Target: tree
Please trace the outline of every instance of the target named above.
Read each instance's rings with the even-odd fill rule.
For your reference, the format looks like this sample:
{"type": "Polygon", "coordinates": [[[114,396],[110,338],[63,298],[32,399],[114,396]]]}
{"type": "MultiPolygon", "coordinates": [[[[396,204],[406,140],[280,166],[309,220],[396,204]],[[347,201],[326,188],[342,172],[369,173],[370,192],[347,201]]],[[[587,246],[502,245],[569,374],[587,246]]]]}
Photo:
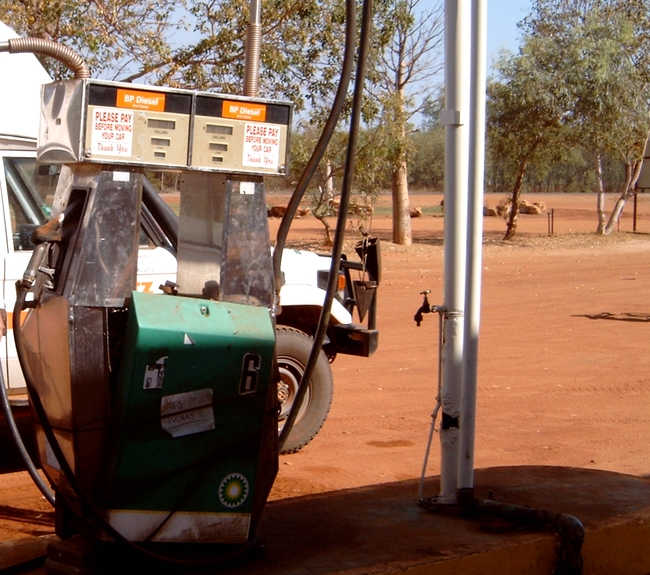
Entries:
{"type": "MultiPolygon", "coordinates": [[[[81,2],[70,0],[26,0],[19,2],[8,0],[0,0],[0,12],[3,20],[21,35],[60,42],[83,56],[95,77],[117,79],[136,70],[149,69],[172,59],[168,40],[173,30],[181,28],[184,23],[177,13],[183,9],[183,0],[95,0],[91,2],[81,2]]],[[[45,61],[44,66],[54,78],[66,77],[70,73],[57,62],[45,61]]]]}
{"type": "Polygon", "coordinates": [[[426,97],[422,105],[420,113],[422,117],[419,128],[415,129],[409,136],[409,145],[412,152],[409,158],[409,186],[439,191],[444,189],[444,169],[445,135],[444,127],[439,122],[439,116],[444,106],[444,95],[441,90],[436,97],[426,97]]]}
{"type": "Polygon", "coordinates": [[[421,0],[397,0],[388,8],[382,33],[391,38],[381,56],[376,86],[381,90],[377,96],[382,112],[382,119],[385,125],[388,148],[388,159],[391,169],[391,186],[393,214],[393,242],[403,245],[410,245],[412,241],[408,190],[409,131],[409,119],[422,108],[412,106],[417,94],[416,85],[430,91],[430,84],[442,68],[443,20],[444,13],[442,3],[429,10],[421,10],[421,0]]]}
{"type": "Polygon", "coordinates": [[[488,82],[488,119],[487,130],[488,152],[492,163],[500,162],[504,184],[510,191],[510,208],[507,219],[507,227],[504,239],[512,239],[516,233],[520,195],[527,169],[536,156],[551,148],[551,142],[559,143],[562,136],[562,121],[567,105],[567,92],[561,85],[556,85],[554,76],[537,62],[542,55],[550,56],[544,48],[542,40],[527,39],[518,55],[503,54],[495,67],[497,75],[488,82]]]}
{"type": "Polygon", "coordinates": [[[559,151],[579,145],[592,155],[598,191],[599,233],[611,233],[625,203],[633,194],[645,142],[650,130],[647,93],[650,86],[650,8],[644,0],[536,0],[532,15],[521,24],[525,34],[522,49],[500,71],[503,82],[492,85],[490,122],[495,122],[489,130],[497,150],[513,161],[510,172],[514,175],[512,206],[506,237],[514,235],[518,196],[526,169],[534,154],[553,158],[559,151]],[[606,156],[615,156],[622,160],[626,168],[626,185],[609,219],[605,223],[602,163],[606,156]],[[526,143],[518,151],[503,147],[511,138],[507,129],[513,130],[526,143]],[[544,138],[539,126],[558,130],[543,129],[544,138]],[[548,102],[553,102],[552,108],[545,107],[548,102]]]}
{"type": "MultiPolygon", "coordinates": [[[[85,58],[95,77],[162,84],[170,86],[242,94],[246,28],[250,0],[96,0],[91,2],[28,0],[19,3],[0,0],[0,12],[19,34],[58,41],[75,50],[85,58]],[[175,33],[190,27],[194,29],[188,34],[175,33]]],[[[263,3],[260,96],[291,100],[298,111],[308,107],[320,116],[332,98],[339,68],[344,35],[345,3],[339,0],[267,0],[263,3]]],[[[56,78],[66,73],[49,62],[47,67],[56,78]]]]}
{"type": "MultiPolygon", "coordinates": [[[[335,92],[341,62],[344,39],[345,3],[340,0],[267,0],[262,4],[259,96],[291,101],[298,112],[308,108],[317,122],[328,110],[335,92]]],[[[189,11],[194,23],[193,40],[177,49],[172,63],[159,69],[155,75],[158,83],[204,90],[214,90],[224,93],[242,93],[244,71],[246,27],[248,20],[249,0],[195,0],[190,3],[189,11]]]]}
{"type": "MultiPolygon", "coordinates": [[[[373,211],[372,204],[377,196],[390,180],[390,174],[382,160],[385,156],[376,126],[359,131],[356,159],[355,192],[352,196],[348,212],[350,216],[350,228],[365,233],[370,226],[373,211]]],[[[342,179],[345,168],[346,148],[349,134],[338,130],[333,136],[326,156],[320,163],[308,192],[311,211],[324,227],[325,245],[332,245],[332,229],[328,219],[336,215],[339,203],[339,192],[336,184],[342,179]]],[[[291,181],[296,180],[303,169],[319,136],[318,130],[310,127],[296,132],[292,138],[290,175],[291,181]]]]}
{"type": "Polygon", "coordinates": [[[593,154],[597,186],[598,233],[605,234],[611,233],[627,200],[633,195],[650,126],[648,111],[648,90],[650,86],[650,7],[645,0],[586,0],[570,2],[563,0],[538,0],[534,3],[532,15],[524,21],[523,27],[529,37],[545,42],[550,52],[555,52],[552,62],[557,82],[565,83],[570,93],[569,106],[563,120],[569,131],[571,139],[593,154]],[[615,155],[624,162],[626,169],[626,185],[607,223],[604,208],[604,187],[602,173],[602,159],[605,154],[615,155]]]}

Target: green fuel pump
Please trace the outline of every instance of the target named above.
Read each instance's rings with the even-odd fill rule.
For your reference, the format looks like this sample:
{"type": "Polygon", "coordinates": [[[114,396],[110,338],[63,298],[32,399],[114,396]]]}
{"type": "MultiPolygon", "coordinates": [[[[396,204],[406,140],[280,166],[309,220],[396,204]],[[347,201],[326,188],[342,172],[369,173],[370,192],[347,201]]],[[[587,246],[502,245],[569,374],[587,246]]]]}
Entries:
{"type": "MultiPolygon", "coordinates": [[[[40,463],[56,492],[57,532],[63,539],[76,532],[126,542],[249,544],[278,470],[277,386],[274,356],[278,253],[271,263],[263,177],[285,173],[291,115],[290,104],[258,99],[248,77],[247,98],[90,80],[84,63],[66,49],[37,40],[20,39],[0,51],[32,51],[61,59],[75,71],[75,79],[44,86],[38,157],[43,162],[63,164],[50,221],[34,233],[35,252],[19,286],[14,318],[17,347],[36,417],[40,463]],[[164,286],[165,296],[134,292],[143,176],[145,168],[170,169],[182,173],[177,282],[164,286]],[[21,310],[30,309],[21,327],[21,310]]],[[[346,172],[325,309],[334,294],[352,175],[372,8],[371,0],[365,2],[346,172]]],[[[352,68],[355,33],[354,0],[346,0],[347,26],[343,71],[330,118],[292,201],[292,213],[330,138],[344,102],[352,68]]],[[[328,316],[324,313],[313,346],[320,349],[328,316]]],[[[289,218],[285,218],[277,245],[283,245],[289,218]]],[[[303,379],[308,381],[314,365],[311,357],[303,379]]]]}
{"type": "Polygon", "coordinates": [[[44,87],[38,159],[64,163],[53,205],[54,220],[41,230],[37,280],[21,334],[24,368],[43,407],[37,434],[41,464],[56,490],[57,532],[60,536],[88,525],[84,496],[90,497],[102,521],[90,523],[94,536],[109,539],[102,520],[130,541],[169,542],[246,543],[253,532],[276,475],[278,466],[277,383],[274,377],[274,285],[262,175],[284,173],[291,106],[281,102],[133,86],[82,79],[54,83],[44,87]],[[160,295],[135,292],[143,168],[182,170],[177,282],[160,295]],[[85,494],[80,497],[51,445],[56,442],[85,494]]]}

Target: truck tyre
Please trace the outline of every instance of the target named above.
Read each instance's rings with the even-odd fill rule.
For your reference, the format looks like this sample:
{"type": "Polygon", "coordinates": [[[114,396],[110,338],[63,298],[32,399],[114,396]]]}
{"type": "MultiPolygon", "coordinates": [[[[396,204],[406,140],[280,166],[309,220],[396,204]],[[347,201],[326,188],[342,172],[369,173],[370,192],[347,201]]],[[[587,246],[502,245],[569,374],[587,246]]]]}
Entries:
{"type": "MultiPolygon", "coordinates": [[[[281,449],[282,454],[295,453],[311,441],[321,428],[325,421],[331,405],[333,393],[333,377],[326,354],[321,350],[305,397],[292,429],[284,445],[281,449]]],[[[280,381],[278,385],[278,396],[280,407],[278,422],[279,431],[281,431],[292,406],[299,384],[310,354],[313,339],[303,332],[286,326],[277,326],[276,350],[280,381]]]]}

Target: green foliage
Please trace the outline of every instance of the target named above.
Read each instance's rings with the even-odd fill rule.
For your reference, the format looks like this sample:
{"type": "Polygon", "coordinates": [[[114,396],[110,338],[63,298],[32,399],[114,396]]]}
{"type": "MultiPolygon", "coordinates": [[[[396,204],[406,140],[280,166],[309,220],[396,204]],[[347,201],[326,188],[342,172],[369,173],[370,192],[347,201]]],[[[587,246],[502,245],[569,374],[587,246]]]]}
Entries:
{"type": "Polygon", "coordinates": [[[445,146],[444,127],[434,124],[431,128],[412,133],[409,137],[413,152],[409,164],[409,186],[430,191],[442,191],[444,187],[444,158],[445,146]]]}
{"type": "MultiPolygon", "coordinates": [[[[116,79],[136,70],[150,69],[171,58],[171,52],[166,40],[174,29],[182,28],[183,24],[177,13],[183,9],[183,0],[98,0],[91,2],[81,2],[69,0],[25,0],[20,2],[0,0],[0,13],[2,20],[21,35],[46,39],[62,43],[83,56],[95,77],[116,79]]],[[[45,67],[54,78],[67,77],[70,73],[58,63],[44,60],[45,67]]]]}
{"type": "MultiPolygon", "coordinates": [[[[374,201],[386,184],[386,177],[390,177],[382,160],[384,156],[378,142],[376,131],[367,129],[360,132],[356,158],[356,170],[352,185],[352,196],[349,208],[350,224],[353,229],[368,229],[374,201]]],[[[306,196],[311,212],[324,226],[326,244],[331,244],[331,224],[327,219],[337,215],[342,181],[345,172],[346,148],[349,134],[339,131],[334,134],[326,155],[319,165],[306,192],[306,196]]],[[[295,132],[291,145],[291,156],[289,180],[293,187],[296,183],[309,160],[316,141],[319,136],[319,131],[313,128],[295,132]]]]}
{"type": "MultiPolygon", "coordinates": [[[[359,135],[357,149],[355,177],[353,183],[354,194],[363,196],[362,203],[366,201],[370,203],[390,183],[390,171],[385,161],[386,154],[384,137],[380,128],[362,130],[359,135]]],[[[326,190],[328,177],[332,178],[333,197],[336,198],[340,192],[340,185],[345,171],[346,149],[348,137],[347,133],[339,131],[334,134],[326,155],[318,168],[310,186],[311,196],[314,200],[311,208],[317,212],[324,207],[318,206],[321,192],[326,190]]],[[[315,129],[295,131],[292,138],[289,180],[292,184],[296,182],[306,165],[319,134],[315,129]]]]}
{"type": "Polygon", "coordinates": [[[562,131],[561,120],[568,105],[568,98],[564,86],[557,86],[553,77],[544,71],[533,56],[535,47],[527,42],[519,55],[504,54],[495,66],[498,75],[488,82],[488,124],[487,129],[488,153],[498,184],[494,182],[489,183],[492,187],[501,186],[511,191],[536,155],[542,154],[544,147],[552,151],[551,142],[557,143],[562,131]]]}
{"type": "MultiPolygon", "coordinates": [[[[262,7],[262,19],[260,96],[291,100],[299,111],[306,106],[316,107],[331,99],[340,67],[344,37],[345,4],[340,0],[307,0],[288,2],[281,0],[267,0],[262,7]]],[[[174,64],[158,75],[158,82],[198,89],[213,89],[226,93],[241,93],[243,84],[246,27],[248,19],[249,0],[201,1],[192,2],[190,8],[195,24],[194,32],[198,40],[178,50],[174,56],[174,64]]]]}
{"type": "MultiPolygon", "coordinates": [[[[557,179],[559,186],[598,188],[599,170],[590,176],[584,166],[598,167],[607,158],[606,167],[618,161],[626,166],[627,180],[626,189],[633,185],[634,174],[650,129],[647,94],[650,87],[650,7],[645,0],[587,0],[568,2],[564,0],[535,0],[531,15],[521,24],[525,34],[519,55],[503,55],[497,66],[497,76],[490,82],[488,90],[488,155],[489,159],[488,182],[492,189],[504,188],[512,191],[513,203],[526,180],[534,186],[545,180],[551,185],[551,174],[558,176],[563,169],[570,171],[557,179]],[[588,158],[575,155],[577,145],[593,157],[588,158]]],[[[620,176],[609,187],[619,187],[620,176]]]]}
{"type": "Polygon", "coordinates": [[[571,128],[571,139],[595,154],[616,154],[627,163],[643,154],[639,144],[644,141],[650,127],[647,109],[650,68],[647,63],[650,52],[650,9],[644,0],[592,0],[568,3],[557,0],[538,0],[534,5],[533,15],[525,21],[524,28],[529,34],[530,41],[543,46],[550,59],[538,61],[558,82],[563,84],[570,98],[563,122],[571,128]]]}

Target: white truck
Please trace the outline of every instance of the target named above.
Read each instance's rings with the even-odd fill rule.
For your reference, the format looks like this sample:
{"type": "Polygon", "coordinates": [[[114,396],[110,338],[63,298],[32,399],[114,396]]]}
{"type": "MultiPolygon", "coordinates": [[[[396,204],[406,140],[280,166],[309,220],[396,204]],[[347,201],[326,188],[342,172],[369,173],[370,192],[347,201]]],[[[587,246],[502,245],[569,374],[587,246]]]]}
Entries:
{"type": "MultiPolygon", "coordinates": [[[[31,232],[50,216],[49,208],[58,178],[58,166],[36,164],[36,143],[40,106],[40,86],[52,81],[33,55],[0,53],[0,75],[4,87],[0,92],[0,255],[2,259],[2,299],[0,307],[11,313],[16,299],[15,286],[28,264],[32,249],[31,232]]],[[[283,252],[282,267],[284,282],[280,294],[281,314],[277,316],[277,335],[276,352],[280,377],[278,394],[280,405],[279,424],[280,430],[290,410],[311,349],[311,343],[320,315],[332,258],[305,251],[287,249],[283,252]]],[[[326,339],[299,414],[282,453],[295,452],[308,443],[321,428],[328,414],[332,398],[333,382],[330,364],[339,352],[368,357],[376,350],[378,333],[374,326],[374,311],[369,314],[369,329],[354,323],[352,315],[355,305],[350,269],[362,269],[365,273],[365,266],[348,262],[344,259],[337,294],[331,307],[331,317],[326,339]]],[[[144,192],[142,228],[138,264],[138,291],[159,291],[159,286],[175,279],[176,272],[175,245],[173,239],[174,215],[152,187],[144,192]]],[[[19,423],[29,417],[29,406],[23,377],[17,357],[12,330],[0,342],[0,358],[11,407],[19,423]]],[[[0,41],[16,36],[11,29],[0,22],[0,41]]],[[[0,436],[6,431],[0,423],[0,436]]]]}

